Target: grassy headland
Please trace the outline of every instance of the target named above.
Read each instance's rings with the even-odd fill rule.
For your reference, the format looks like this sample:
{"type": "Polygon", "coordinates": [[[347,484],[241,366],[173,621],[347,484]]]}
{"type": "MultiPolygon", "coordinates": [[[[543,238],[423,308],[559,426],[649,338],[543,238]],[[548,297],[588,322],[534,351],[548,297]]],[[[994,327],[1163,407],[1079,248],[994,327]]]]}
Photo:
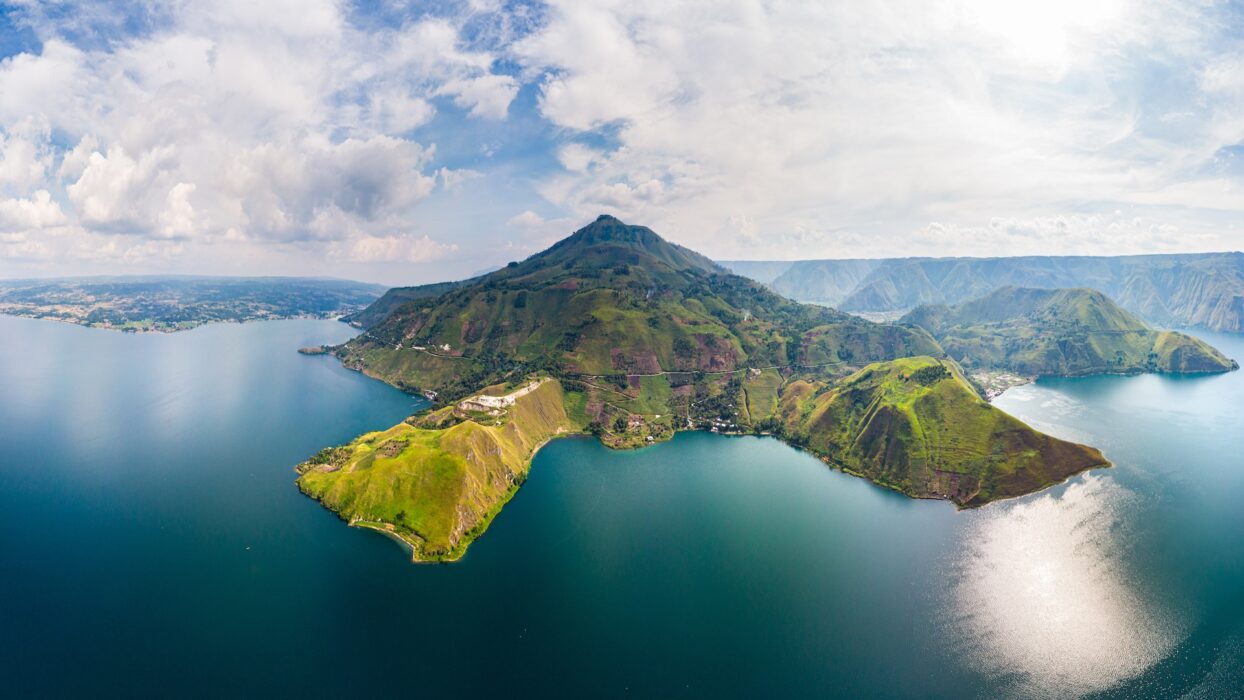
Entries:
{"type": "Polygon", "coordinates": [[[410,419],[385,431],[364,434],[347,445],[325,449],[298,467],[300,489],[353,525],[380,530],[410,545],[415,561],[451,561],[459,558],[525,480],[535,451],[550,438],[578,430],[567,416],[561,386],[555,379],[545,379],[533,390],[496,409],[472,411],[454,406],[410,419]]]}

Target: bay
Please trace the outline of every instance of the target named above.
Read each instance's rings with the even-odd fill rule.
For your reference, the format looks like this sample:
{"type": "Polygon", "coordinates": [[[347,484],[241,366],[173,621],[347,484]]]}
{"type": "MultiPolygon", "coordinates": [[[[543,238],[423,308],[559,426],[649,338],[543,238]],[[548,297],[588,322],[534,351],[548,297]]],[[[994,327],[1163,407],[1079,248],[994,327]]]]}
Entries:
{"type": "MultiPolygon", "coordinates": [[[[510,693],[619,697],[789,696],[916,697],[1229,697],[1243,680],[1244,498],[1244,374],[1179,378],[1151,376],[1046,380],[1006,392],[997,403],[1043,430],[1100,446],[1117,465],[1032,496],[961,513],[943,502],[915,501],[837,472],[776,440],[689,433],[639,451],[614,452],[582,437],[553,442],[536,456],[530,479],[461,563],[417,566],[390,540],[349,527],[296,490],[292,466],[320,448],[396,423],[422,402],[339,366],[333,358],[297,356],[296,347],[344,341],[352,329],[326,320],[214,325],[172,335],[125,335],[49,322],[0,317],[0,682],[5,695],[401,695],[433,697],[510,693]]],[[[1233,357],[1244,359],[1244,338],[1205,336],[1233,357]]]]}

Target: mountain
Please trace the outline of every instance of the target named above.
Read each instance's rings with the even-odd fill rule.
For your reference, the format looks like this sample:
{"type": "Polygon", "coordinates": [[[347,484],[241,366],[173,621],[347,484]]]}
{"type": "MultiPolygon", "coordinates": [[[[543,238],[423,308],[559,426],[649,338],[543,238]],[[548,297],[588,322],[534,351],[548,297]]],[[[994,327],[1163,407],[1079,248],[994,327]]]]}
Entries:
{"type": "MultiPolygon", "coordinates": [[[[789,261],[780,263],[761,261],[726,261],[721,264],[741,275],[749,277],[768,285],[780,294],[804,302],[840,307],[845,299],[878,267],[885,261],[876,259],[842,259],[838,260],[789,261]]],[[[885,311],[894,309],[879,309],[865,309],[865,311],[885,311]]]]}
{"type": "Polygon", "coordinates": [[[914,497],[945,498],[963,506],[980,505],[999,498],[1040,490],[1079,472],[1109,464],[1099,451],[1041,434],[976,396],[954,362],[923,357],[869,365],[831,388],[796,380],[782,395],[780,413],[786,439],[809,449],[842,468],[914,497]]]}
{"type": "Polygon", "coordinates": [[[788,270],[796,261],[718,261],[719,264],[735,274],[769,285],[788,270]]]}
{"type": "Polygon", "coordinates": [[[1103,293],[1089,289],[1042,289],[1003,287],[985,296],[953,306],[939,305],[919,306],[899,321],[926,329],[936,337],[948,354],[966,367],[1005,369],[1029,375],[1078,375],[1111,372],[1217,372],[1233,370],[1237,365],[1208,344],[1182,333],[1154,330],[1139,318],[1118,306],[1103,293]]]}
{"type": "Polygon", "coordinates": [[[362,436],[348,445],[325,449],[299,467],[299,487],[351,523],[385,532],[409,545],[416,560],[457,559],[525,479],[534,450],[553,436],[592,433],[611,448],[637,447],[669,438],[678,430],[771,434],[811,451],[830,464],[917,497],[942,498],[967,507],[1041,488],[1080,470],[1107,464],[1097,450],[1044,436],[985,403],[926,330],[871,322],[825,307],[796,303],[646,229],[604,216],[539,254],[443,291],[406,300],[355,339],[331,350],[348,366],[434,399],[435,407],[390,430],[362,436]]]}
{"type": "MultiPolygon", "coordinates": [[[[784,271],[767,282],[777,292],[798,300],[825,304],[853,312],[903,311],[922,304],[956,304],[1006,286],[1041,288],[1091,287],[1106,293],[1124,308],[1159,326],[1200,328],[1216,331],[1244,333],[1244,252],[1104,257],[1080,256],[1033,256],[998,258],[902,258],[871,260],[813,260],[782,264],[784,271]]],[[[751,270],[772,271],[771,263],[724,263],[746,274],[751,270]]]]}
{"type": "Polygon", "coordinates": [[[343,317],[343,321],[360,328],[370,328],[384,320],[397,308],[412,300],[437,297],[449,291],[469,284],[472,280],[441,282],[415,286],[391,288],[365,308],[343,317]]]}
{"type": "Polygon", "coordinates": [[[750,367],[801,365],[829,366],[919,354],[941,354],[938,345],[923,331],[873,324],[827,308],[794,303],[752,281],[729,273],[704,256],[667,242],[646,227],[628,226],[611,217],[604,217],[540,253],[436,297],[409,301],[338,351],[346,364],[396,385],[456,398],[528,370],[597,376],[666,376],[661,373],[725,372],[750,367]]]}

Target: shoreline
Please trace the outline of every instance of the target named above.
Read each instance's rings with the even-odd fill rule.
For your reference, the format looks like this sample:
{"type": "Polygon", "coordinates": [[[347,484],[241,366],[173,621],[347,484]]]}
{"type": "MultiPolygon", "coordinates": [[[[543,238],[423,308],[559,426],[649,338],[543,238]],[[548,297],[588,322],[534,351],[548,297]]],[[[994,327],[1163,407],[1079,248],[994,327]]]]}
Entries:
{"type": "Polygon", "coordinates": [[[772,439],[796,451],[807,454],[835,472],[864,481],[872,485],[913,500],[945,502],[953,506],[956,512],[979,509],[993,504],[1035,495],[1064,484],[1073,478],[1094,470],[1112,468],[1115,464],[1103,455],[1104,461],[1064,475],[1056,481],[1029,492],[1002,496],[981,503],[961,504],[950,498],[933,494],[927,495],[909,493],[896,485],[877,480],[839,463],[831,457],[792,443],[780,436],[769,432],[715,432],[702,428],[674,429],[668,440],[625,447],[608,445],[597,436],[585,431],[566,431],[551,436],[534,446],[526,461],[526,470],[504,497],[494,505],[470,531],[475,533],[465,538],[443,556],[425,558],[420,556],[418,544],[395,530],[391,523],[363,520],[347,521],[321,501],[299,487],[300,491],[350,526],[377,532],[387,537],[409,552],[410,562],[419,564],[452,563],[462,560],[471,545],[484,534],[507,504],[516,496],[526,482],[536,457],[542,449],[552,442],[563,439],[590,438],[610,451],[634,451],[671,441],[680,434],[693,433],[723,437],[752,437],[772,439]]]}
{"type": "MultiPolygon", "coordinates": [[[[1022,492],[993,494],[986,500],[980,500],[979,490],[962,503],[950,495],[929,489],[927,493],[913,492],[899,484],[890,483],[850,468],[828,455],[791,442],[785,436],[768,431],[752,430],[713,431],[704,427],[673,427],[668,436],[655,441],[632,444],[610,444],[599,436],[581,429],[557,433],[534,445],[527,457],[521,479],[515,479],[513,488],[482,517],[453,549],[440,556],[420,557],[418,545],[392,529],[392,524],[368,522],[350,525],[376,530],[398,541],[411,551],[411,561],[422,563],[457,561],[463,557],[467,548],[486,531],[500,511],[516,494],[524,483],[540,450],[555,439],[592,436],[600,445],[612,450],[634,450],[670,441],[680,433],[698,432],[728,436],[751,436],[772,438],[794,449],[807,453],[832,469],[912,499],[950,502],[957,511],[979,508],[998,501],[1004,501],[1031,495],[1065,483],[1073,477],[1086,472],[1113,467],[1114,463],[1098,450],[1101,461],[1086,465],[1074,471],[1059,475],[1053,480],[1034,489],[1022,492]]],[[[983,401],[989,405],[1009,389],[1033,382],[1038,378],[1004,371],[984,376],[987,386],[976,385],[988,395],[983,401]]],[[[366,366],[351,367],[342,362],[342,366],[411,394],[410,389],[401,387],[375,374],[366,366]]],[[[1051,436],[1055,439],[1085,447],[1089,446],[1051,436]]]]}
{"type": "Polygon", "coordinates": [[[318,315],[310,314],[239,319],[217,319],[183,322],[190,325],[174,328],[130,328],[119,326],[89,323],[77,318],[21,313],[10,310],[0,310],[0,316],[58,323],[96,330],[110,331],[130,335],[167,335],[191,331],[208,325],[235,324],[239,325],[260,322],[299,320],[322,320],[341,321],[347,314],[318,315]]]}

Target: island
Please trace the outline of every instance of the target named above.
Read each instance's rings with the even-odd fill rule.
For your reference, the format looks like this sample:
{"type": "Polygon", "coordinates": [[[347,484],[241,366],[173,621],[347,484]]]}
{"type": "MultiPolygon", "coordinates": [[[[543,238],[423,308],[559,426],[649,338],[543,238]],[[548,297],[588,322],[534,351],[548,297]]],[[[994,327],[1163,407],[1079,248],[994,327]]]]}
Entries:
{"type": "Polygon", "coordinates": [[[356,338],[328,350],[352,368],[407,390],[435,397],[433,407],[395,426],[322,451],[297,467],[299,488],[353,525],[379,531],[409,546],[415,561],[451,561],[461,557],[525,480],[535,453],[545,442],[564,435],[593,435],[612,448],[633,448],[660,442],[685,429],[773,436],[814,454],[831,466],[917,498],[944,499],[966,508],[1033,492],[1110,462],[1096,449],[1040,433],[988,403],[929,332],[913,325],[875,323],[825,307],[791,301],[643,228],[604,216],[548,249],[492,273],[428,294],[415,292],[401,299],[356,338]]]}
{"type": "Polygon", "coordinates": [[[386,290],[385,286],[335,279],[280,277],[259,277],[132,276],[126,277],[91,277],[0,281],[0,314],[46,319],[127,332],[176,332],[209,323],[300,318],[336,318],[358,312],[377,301],[386,290]]]}

